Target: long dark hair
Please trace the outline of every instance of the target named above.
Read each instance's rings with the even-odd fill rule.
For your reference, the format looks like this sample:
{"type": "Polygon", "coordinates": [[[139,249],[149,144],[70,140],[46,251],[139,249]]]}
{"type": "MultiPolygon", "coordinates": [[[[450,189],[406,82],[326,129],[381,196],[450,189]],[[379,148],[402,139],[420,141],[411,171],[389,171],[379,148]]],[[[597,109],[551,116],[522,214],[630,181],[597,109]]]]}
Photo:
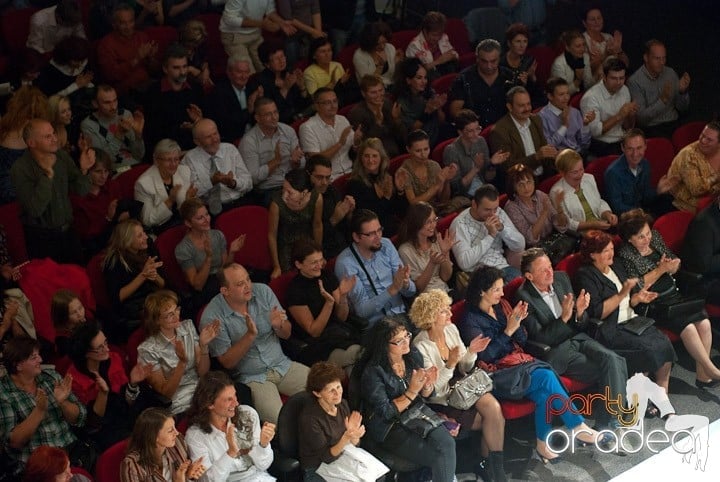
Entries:
{"type": "MultiPolygon", "coordinates": [[[[393,336],[402,330],[411,331],[408,327],[400,318],[394,317],[385,317],[377,322],[371,329],[368,335],[366,346],[360,359],[353,369],[363,371],[368,367],[379,366],[388,371],[392,370],[391,364],[388,355],[388,345],[393,336]]],[[[408,359],[412,350],[403,356],[406,363],[412,365],[408,359]]]]}
{"type": "MultiPolygon", "coordinates": [[[[68,355],[76,369],[81,373],[93,379],[94,375],[89,372],[87,365],[87,354],[90,349],[92,341],[96,336],[102,332],[101,326],[95,321],[89,321],[79,325],[72,331],[68,355]]],[[[100,362],[99,373],[105,380],[109,382],[107,374],[109,369],[110,359],[100,362]]]]}
{"type": "Polygon", "coordinates": [[[171,413],[165,409],[153,407],[145,410],[139,415],[135,423],[129,442],[127,452],[129,453],[136,452],[139,456],[139,464],[148,467],[157,467],[162,465],[161,459],[157,459],[155,452],[157,436],[167,420],[172,417],[171,413]]]}
{"type": "MultiPolygon", "coordinates": [[[[411,97],[412,93],[407,81],[415,76],[420,68],[425,68],[419,58],[411,57],[409,58],[405,58],[397,67],[394,79],[394,87],[396,98],[411,97]]],[[[420,94],[427,98],[431,98],[431,88],[429,80],[428,80],[425,91],[420,94]]]]}
{"type": "MultiPolygon", "coordinates": [[[[402,245],[406,242],[410,242],[413,246],[418,247],[418,233],[424,226],[428,218],[434,211],[433,207],[428,202],[419,202],[409,206],[402,224],[399,231],[399,236],[398,245],[402,245]]],[[[435,234],[430,239],[431,243],[435,241],[435,234]]]]}
{"type": "Polygon", "coordinates": [[[209,406],[213,404],[220,392],[229,386],[233,386],[233,382],[225,372],[219,371],[210,371],[200,378],[192,399],[188,413],[189,425],[197,425],[203,432],[208,434],[212,432],[212,427],[210,421],[210,411],[209,406]]]}

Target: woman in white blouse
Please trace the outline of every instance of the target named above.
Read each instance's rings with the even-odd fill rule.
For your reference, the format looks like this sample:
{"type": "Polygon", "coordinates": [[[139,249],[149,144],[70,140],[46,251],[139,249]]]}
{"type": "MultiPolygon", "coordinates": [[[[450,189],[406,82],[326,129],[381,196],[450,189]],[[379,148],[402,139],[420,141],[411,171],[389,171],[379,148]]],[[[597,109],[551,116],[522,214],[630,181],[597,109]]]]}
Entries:
{"type": "Polygon", "coordinates": [[[555,202],[555,207],[558,212],[564,212],[568,219],[567,225],[569,230],[577,232],[591,229],[608,230],[618,224],[618,217],[614,214],[606,201],[602,199],[593,176],[584,173],[583,160],[579,154],[571,149],[565,149],[558,154],[555,162],[556,168],[563,177],[551,187],[549,198],[555,202]]]}
{"type": "Polygon", "coordinates": [[[561,36],[565,46],[564,52],[555,59],[552,65],[551,72],[551,77],[559,77],[565,79],[568,83],[570,95],[587,90],[599,80],[600,76],[600,69],[595,70],[598,75],[594,75],[590,62],[590,58],[586,50],[585,41],[582,34],[576,30],[566,32],[561,36]]]}
{"type": "Polygon", "coordinates": [[[477,357],[477,353],[483,351],[491,340],[481,334],[473,339],[468,347],[464,346],[457,327],[451,322],[451,298],[441,289],[433,289],[419,295],[413,303],[409,315],[413,323],[420,331],[412,342],[423,356],[425,368],[437,367],[438,374],[434,389],[434,395],[428,399],[428,405],[434,410],[459,423],[461,429],[482,430],[481,454],[483,458],[474,469],[478,475],[489,470],[494,481],[506,481],[503,465],[504,421],[499,401],[489,392],[481,396],[472,408],[465,410],[459,410],[448,405],[447,399],[451,389],[450,383],[457,373],[463,375],[473,370],[477,357]]]}
{"type": "Polygon", "coordinates": [[[404,52],[398,51],[390,42],[392,33],[388,25],[383,22],[367,23],[359,35],[359,47],[353,55],[353,64],[358,82],[366,75],[378,75],[382,77],[384,85],[389,88],[393,83],[396,65],[404,56],[404,52]]]}
{"type": "Polygon", "coordinates": [[[273,460],[273,453],[270,443],[275,433],[275,425],[267,422],[261,426],[258,414],[252,407],[239,404],[233,382],[226,373],[212,370],[201,378],[194,395],[189,413],[190,426],[186,434],[185,440],[191,455],[195,460],[201,458],[206,471],[199,480],[203,482],[236,482],[240,481],[271,482],[277,480],[266,472],[273,460]]]}

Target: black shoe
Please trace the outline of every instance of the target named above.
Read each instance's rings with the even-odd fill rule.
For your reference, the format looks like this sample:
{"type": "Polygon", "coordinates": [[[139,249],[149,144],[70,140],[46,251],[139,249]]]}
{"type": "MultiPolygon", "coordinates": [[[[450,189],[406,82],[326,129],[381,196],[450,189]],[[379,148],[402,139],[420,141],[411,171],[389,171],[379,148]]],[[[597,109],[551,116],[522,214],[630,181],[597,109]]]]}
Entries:
{"type": "Polygon", "coordinates": [[[505,473],[504,464],[504,455],[502,451],[491,451],[489,454],[489,465],[493,475],[493,482],[507,482],[507,478],[505,473]]]}
{"type": "Polygon", "coordinates": [[[716,380],[712,379],[708,382],[704,382],[699,380],[700,379],[696,379],[695,384],[697,388],[702,389],[715,388],[719,386],[720,386],[720,380],[716,380]]]}
{"type": "Polygon", "coordinates": [[[492,482],[494,479],[488,459],[482,458],[479,463],[475,465],[474,470],[476,476],[478,481],[481,480],[484,482],[492,482]]]}

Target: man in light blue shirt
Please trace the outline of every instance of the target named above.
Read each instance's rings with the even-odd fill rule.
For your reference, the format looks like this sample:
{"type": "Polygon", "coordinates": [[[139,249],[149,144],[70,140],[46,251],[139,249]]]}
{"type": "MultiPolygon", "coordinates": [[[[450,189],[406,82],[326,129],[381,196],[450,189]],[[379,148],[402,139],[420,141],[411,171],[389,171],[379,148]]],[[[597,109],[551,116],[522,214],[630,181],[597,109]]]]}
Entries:
{"type": "Polygon", "coordinates": [[[558,151],[568,148],[576,151],[585,157],[591,141],[591,133],[589,125],[595,118],[595,110],[590,110],[583,116],[580,111],[569,104],[570,98],[568,81],[559,77],[553,77],[546,82],[546,91],[549,102],[538,114],[542,121],[544,134],[549,144],[553,145],[558,151]]]}
{"type": "Polygon", "coordinates": [[[229,370],[234,380],[247,384],[252,392],[253,403],[262,420],[276,423],[282,403],[280,394],[290,396],[305,389],[308,367],[291,360],[283,352],[278,338],[287,339],[291,333],[291,325],[277,298],[267,285],[252,283],[246,270],[236,262],[225,266],[218,274],[221,292],[213,298],[204,310],[201,322],[201,328],[215,320],[220,320],[220,333],[210,344],[210,353],[225,369],[229,370]]]}
{"type": "Polygon", "coordinates": [[[358,316],[367,319],[371,325],[385,316],[404,314],[406,310],[402,296],[412,297],[416,292],[415,284],[410,278],[409,267],[403,266],[397,250],[389,239],[382,237],[383,229],[376,214],[368,209],[360,209],[354,214],[351,223],[353,243],[338,255],[335,267],[335,273],[339,279],[355,276],[357,281],[348,295],[352,311],[358,316]]]}

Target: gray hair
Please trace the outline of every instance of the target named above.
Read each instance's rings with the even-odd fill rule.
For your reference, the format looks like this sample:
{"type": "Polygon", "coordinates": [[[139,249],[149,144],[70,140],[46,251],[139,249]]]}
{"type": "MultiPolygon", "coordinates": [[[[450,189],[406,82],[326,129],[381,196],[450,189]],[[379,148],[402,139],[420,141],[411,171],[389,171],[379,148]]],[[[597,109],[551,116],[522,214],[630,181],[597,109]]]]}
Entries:
{"type": "Polygon", "coordinates": [[[493,39],[485,39],[477,44],[475,52],[477,56],[480,52],[489,52],[496,51],[500,52],[502,49],[500,44],[497,40],[493,39]]]}
{"type": "Polygon", "coordinates": [[[236,64],[242,62],[244,62],[248,64],[248,65],[252,65],[251,61],[248,57],[244,56],[235,55],[230,57],[229,56],[227,63],[227,69],[233,68],[232,67],[236,64]]]}
{"type": "Polygon", "coordinates": [[[153,157],[155,158],[163,154],[174,152],[181,152],[182,150],[177,142],[171,139],[166,138],[159,141],[156,145],[153,152],[153,157]]]}

